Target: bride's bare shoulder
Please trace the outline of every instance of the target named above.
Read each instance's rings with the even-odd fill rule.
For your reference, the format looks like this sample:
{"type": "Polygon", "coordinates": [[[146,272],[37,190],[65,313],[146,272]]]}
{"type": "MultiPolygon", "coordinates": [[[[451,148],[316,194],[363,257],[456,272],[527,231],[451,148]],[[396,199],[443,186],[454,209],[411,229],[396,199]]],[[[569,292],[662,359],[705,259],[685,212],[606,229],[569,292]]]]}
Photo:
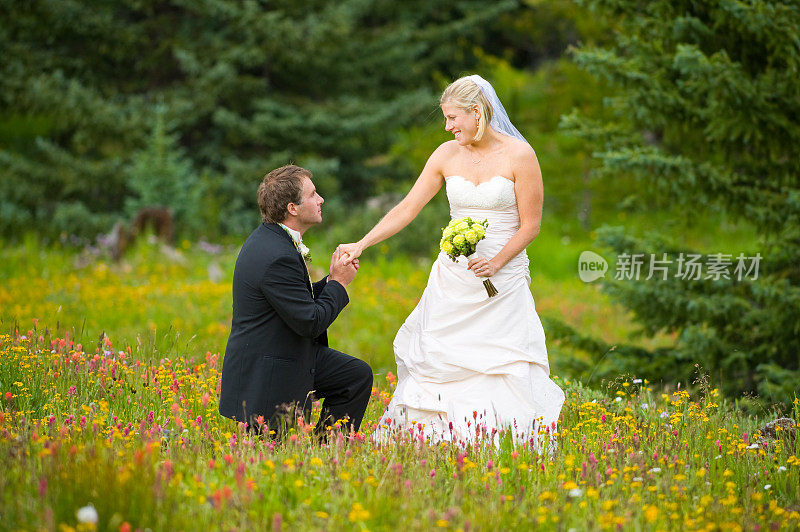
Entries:
{"type": "Polygon", "coordinates": [[[535,156],[534,151],[530,144],[522,140],[515,138],[508,137],[506,141],[510,154],[515,157],[535,156]]]}
{"type": "Polygon", "coordinates": [[[436,150],[435,153],[438,152],[446,156],[451,156],[459,152],[460,147],[458,142],[454,139],[443,142],[436,150]]]}
{"type": "Polygon", "coordinates": [[[460,149],[457,141],[451,140],[441,143],[432,154],[430,159],[443,163],[457,154],[459,149],[460,149]]]}

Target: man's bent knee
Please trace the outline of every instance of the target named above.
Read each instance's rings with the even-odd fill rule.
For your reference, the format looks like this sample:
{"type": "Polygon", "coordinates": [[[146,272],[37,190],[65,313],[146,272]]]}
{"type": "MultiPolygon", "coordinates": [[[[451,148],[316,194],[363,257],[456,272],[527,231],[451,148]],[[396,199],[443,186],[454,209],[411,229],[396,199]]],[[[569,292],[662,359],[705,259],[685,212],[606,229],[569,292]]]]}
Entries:
{"type": "Polygon", "coordinates": [[[356,371],[356,375],[359,381],[363,382],[364,386],[368,386],[371,388],[373,381],[373,372],[371,366],[367,363],[359,359],[356,371]]]}

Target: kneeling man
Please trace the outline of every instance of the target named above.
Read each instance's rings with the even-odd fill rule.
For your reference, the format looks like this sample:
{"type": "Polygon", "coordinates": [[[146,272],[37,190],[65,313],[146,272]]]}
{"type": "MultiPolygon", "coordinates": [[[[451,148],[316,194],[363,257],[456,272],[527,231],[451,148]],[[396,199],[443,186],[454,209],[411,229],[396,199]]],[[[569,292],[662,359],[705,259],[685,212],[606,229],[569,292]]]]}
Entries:
{"type": "Polygon", "coordinates": [[[359,429],[372,388],[372,370],[366,362],[329,348],[326,331],[349,301],[345,287],[355,278],[359,261],[342,260],[336,253],[332,258],[329,275],[312,285],[305,261],[307,249],[301,242],[306,230],[322,221],[321,206],[324,200],[316,191],[308,170],[289,164],[267,174],[258,189],[258,201],[263,223],[253,231],[244,244],[237,259],[233,279],[233,318],[223,364],[219,410],[221,415],[248,423],[254,430],[259,430],[258,418],[262,416],[268,427],[278,432],[282,415],[290,422],[302,413],[308,421],[314,399],[323,399],[321,418],[316,427],[322,430],[341,419],[347,420],[345,428],[359,429]]]}

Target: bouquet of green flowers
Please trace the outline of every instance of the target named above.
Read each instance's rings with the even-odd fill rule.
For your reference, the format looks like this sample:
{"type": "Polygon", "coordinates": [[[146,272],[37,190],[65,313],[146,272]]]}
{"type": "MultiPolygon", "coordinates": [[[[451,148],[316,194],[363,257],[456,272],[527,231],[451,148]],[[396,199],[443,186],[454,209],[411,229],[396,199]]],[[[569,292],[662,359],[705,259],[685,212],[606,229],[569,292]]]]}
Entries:
{"type": "MultiPolygon", "coordinates": [[[[459,256],[468,256],[474,253],[476,249],[477,243],[485,237],[485,232],[488,225],[488,220],[484,220],[480,222],[473,220],[468,217],[453,220],[443,229],[443,233],[439,248],[455,262],[459,256]]],[[[490,298],[497,295],[497,291],[490,279],[485,279],[483,283],[490,298]]]]}

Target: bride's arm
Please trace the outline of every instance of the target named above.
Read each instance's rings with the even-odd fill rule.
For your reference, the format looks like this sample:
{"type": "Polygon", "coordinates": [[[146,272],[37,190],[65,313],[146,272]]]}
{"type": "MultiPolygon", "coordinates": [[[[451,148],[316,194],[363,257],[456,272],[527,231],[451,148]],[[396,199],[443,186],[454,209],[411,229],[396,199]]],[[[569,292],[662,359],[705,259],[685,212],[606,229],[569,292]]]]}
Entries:
{"type": "Polygon", "coordinates": [[[346,253],[352,258],[357,258],[365,249],[394,235],[408,225],[418,214],[421,210],[435,195],[440,189],[444,180],[442,172],[443,162],[448,156],[449,147],[444,143],[430,156],[423,170],[408,194],[379,221],[362,239],[355,243],[342,244],[336,249],[341,253],[346,253]]]}
{"type": "Polygon", "coordinates": [[[470,261],[470,267],[479,277],[489,277],[505,266],[511,259],[517,255],[533,241],[539,233],[541,222],[543,199],[543,185],[540,167],[534,151],[528,145],[514,155],[513,172],[515,179],[515,191],[520,220],[520,228],[499,252],[485,264],[485,260],[481,261],[477,257],[470,261]]]}

